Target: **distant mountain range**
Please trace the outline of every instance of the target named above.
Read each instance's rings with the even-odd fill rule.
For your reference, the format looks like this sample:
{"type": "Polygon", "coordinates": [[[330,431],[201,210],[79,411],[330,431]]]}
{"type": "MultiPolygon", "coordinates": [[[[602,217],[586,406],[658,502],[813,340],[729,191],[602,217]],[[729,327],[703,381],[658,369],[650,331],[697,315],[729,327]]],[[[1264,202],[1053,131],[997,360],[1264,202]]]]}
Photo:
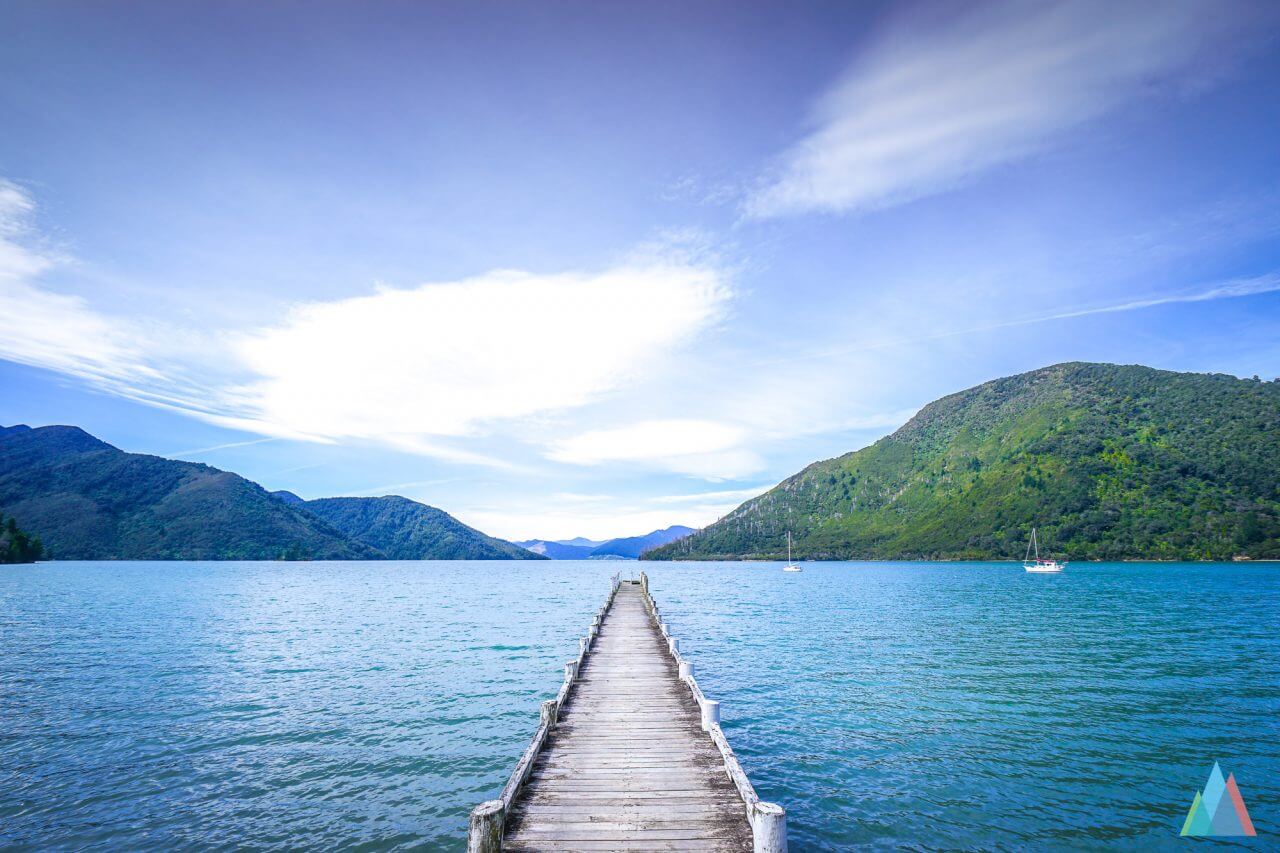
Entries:
{"type": "Polygon", "coordinates": [[[658,530],[642,536],[621,538],[599,542],[579,537],[569,540],[527,540],[516,544],[530,551],[557,560],[616,559],[637,559],[643,551],[675,541],[694,532],[693,528],[677,525],[662,530],[658,530]]]}
{"type": "Polygon", "coordinates": [[[1107,364],[1067,363],[989,382],[930,403],[895,433],[864,449],[811,465],[696,534],[644,554],[646,559],[778,559],[786,555],[786,533],[792,532],[797,559],[1022,559],[1032,526],[1038,527],[1042,552],[1068,560],[1280,558],[1280,383],[1107,364]]]}
{"type": "Polygon", "coordinates": [[[440,510],[397,497],[341,499],[307,502],[290,493],[272,494],[241,476],[204,465],[124,452],[73,426],[26,427],[0,427],[0,512],[16,521],[25,533],[39,538],[54,559],[243,560],[304,559],[336,560],[396,558],[401,559],[539,559],[537,555],[473,530],[440,510]]]}

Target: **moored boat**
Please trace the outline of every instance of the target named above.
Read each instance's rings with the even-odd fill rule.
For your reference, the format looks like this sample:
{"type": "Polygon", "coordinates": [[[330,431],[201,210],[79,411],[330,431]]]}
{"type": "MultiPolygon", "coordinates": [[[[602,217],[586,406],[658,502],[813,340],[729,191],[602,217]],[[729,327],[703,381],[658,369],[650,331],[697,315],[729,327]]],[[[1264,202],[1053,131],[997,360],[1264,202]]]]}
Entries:
{"type": "Polygon", "coordinates": [[[1024,568],[1027,573],[1060,573],[1067,563],[1049,559],[1042,560],[1039,556],[1036,529],[1033,527],[1026,554],[1024,558],[1024,568]],[[1032,560],[1031,558],[1033,548],[1036,556],[1032,560]]]}
{"type": "Polygon", "coordinates": [[[787,564],[783,568],[783,572],[800,572],[803,570],[799,565],[792,562],[791,547],[792,543],[790,530],[787,534],[788,552],[787,564]]]}

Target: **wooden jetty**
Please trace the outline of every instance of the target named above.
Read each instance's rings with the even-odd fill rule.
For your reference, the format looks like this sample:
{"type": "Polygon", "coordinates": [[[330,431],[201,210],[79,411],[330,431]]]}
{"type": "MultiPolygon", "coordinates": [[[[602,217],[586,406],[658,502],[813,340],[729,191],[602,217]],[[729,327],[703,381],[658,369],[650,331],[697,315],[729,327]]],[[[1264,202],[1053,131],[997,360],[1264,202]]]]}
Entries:
{"type": "Polygon", "coordinates": [[[543,703],[539,727],[498,799],[478,805],[470,816],[468,853],[508,851],[705,850],[786,853],[786,813],[780,806],[760,801],[719,726],[719,703],[705,698],[693,676],[693,663],[683,659],[649,592],[647,576],[642,572],[638,581],[612,580],[610,595],[579,644],[579,656],[566,664],[564,681],[556,698],[543,703]]]}

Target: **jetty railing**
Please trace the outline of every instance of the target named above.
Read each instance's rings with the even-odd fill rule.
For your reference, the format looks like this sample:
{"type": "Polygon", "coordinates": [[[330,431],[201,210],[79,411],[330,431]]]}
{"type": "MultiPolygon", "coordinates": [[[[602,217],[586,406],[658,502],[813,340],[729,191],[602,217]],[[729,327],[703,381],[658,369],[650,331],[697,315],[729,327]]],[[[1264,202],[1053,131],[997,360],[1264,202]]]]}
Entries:
{"type": "MultiPolygon", "coordinates": [[[[706,698],[694,677],[694,664],[680,655],[678,639],[672,637],[650,592],[646,573],[642,572],[638,581],[649,616],[666,642],[668,654],[676,664],[679,679],[687,686],[700,710],[702,727],[719,750],[727,773],[742,801],[752,833],[754,853],[787,853],[785,808],[760,800],[720,727],[720,702],[706,698]]],[[[467,853],[497,853],[501,850],[506,819],[557,721],[600,628],[601,623],[616,597],[622,582],[619,574],[612,575],[610,594],[595,616],[586,636],[580,639],[578,656],[564,665],[564,680],[555,698],[542,702],[539,726],[498,798],[476,806],[470,816],[467,853]]]]}
{"type": "Polygon", "coordinates": [[[694,676],[694,663],[681,656],[678,639],[670,635],[669,627],[661,616],[656,602],[650,593],[646,573],[640,572],[640,585],[650,614],[668,645],[668,652],[677,665],[679,678],[688,686],[701,711],[702,727],[709,735],[721,753],[727,772],[745,806],[747,818],[752,830],[754,853],[787,853],[786,810],[779,805],[762,801],[759,797],[728,742],[720,726],[720,701],[706,699],[694,676]]]}
{"type": "Polygon", "coordinates": [[[527,782],[536,760],[544,745],[548,735],[557,722],[559,712],[567,699],[583,662],[599,630],[601,621],[611,605],[621,584],[620,572],[611,576],[611,590],[605,604],[601,606],[594,618],[586,636],[579,639],[579,653],[575,659],[567,662],[564,667],[564,679],[556,698],[542,702],[538,728],[498,798],[483,803],[473,809],[470,817],[468,839],[468,853],[500,853],[506,818],[522,786],[527,782]]]}

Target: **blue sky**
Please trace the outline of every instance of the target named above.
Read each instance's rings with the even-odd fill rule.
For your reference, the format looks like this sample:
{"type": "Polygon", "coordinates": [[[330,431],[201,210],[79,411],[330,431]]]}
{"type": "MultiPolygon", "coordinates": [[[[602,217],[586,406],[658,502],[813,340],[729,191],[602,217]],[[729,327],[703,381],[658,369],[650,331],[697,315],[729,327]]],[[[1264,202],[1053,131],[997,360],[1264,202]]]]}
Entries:
{"type": "Polygon", "coordinates": [[[1271,378],[1280,373],[1280,19],[1269,3],[871,4],[106,3],[0,4],[0,423],[75,423],[125,449],[205,462],[305,496],[398,493],[439,506],[486,531],[509,538],[630,535],[673,523],[702,525],[808,463],[867,445],[932,399],[995,377],[1077,358],[1271,378]]]}

